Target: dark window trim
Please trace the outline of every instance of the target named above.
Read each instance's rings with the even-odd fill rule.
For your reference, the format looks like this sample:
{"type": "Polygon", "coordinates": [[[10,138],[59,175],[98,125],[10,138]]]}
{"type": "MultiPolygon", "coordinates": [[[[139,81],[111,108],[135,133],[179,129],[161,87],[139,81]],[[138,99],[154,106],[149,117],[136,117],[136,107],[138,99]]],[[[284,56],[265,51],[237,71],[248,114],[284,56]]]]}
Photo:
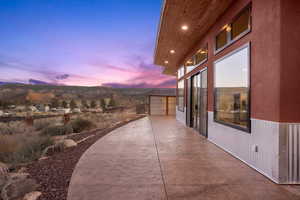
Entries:
{"type": "Polygon", "coordinates": [[[232,28],[231,24],[243,14],[244,11],[248,9],[250,10],[249,22],[249,26],[248,29],[241,33],[233,39],[232,37],[232,33],[231,31],[227,32],[227,37],[228,43],[226,44],[222,47],[218,49],[217,48],[217,42],[216,37],[220,34],[223,29],[222,29],[215,35],[214,40],[214,55],[218,55],[217,54],[233,44],[234,43],[242,38],[252,31],[252,4],[250,3],[244,8],[232,19],[228,25],[232,28]]]}
{"type": "MultiPolygon", "coordinates": [[[[185,74],[188,74],[195,70],[197,68],[202,65],[208,61],[208,57],[202,61],[198,64],[193,66],[194,68],[185,74]]],[[[187,66],[184,67],[187,69],[187,66]]],[[[190,65],[189,67],[191,67],[190,65]]]]}
{"type": "Polygon", "coordinates": [[[214,81],[213,88],[214,98],[213,103],[214,101],[213,110],[214,118],[214,122],[236,129],[240,130],[247,133],[251,134],[251,42],[249,42],[232,51],[227,54],[219,59],[215,61],[214,61],[213,65],[214,73],[214,81]],[[216,70],[215,69],[216,65],[215,64],[236,53],[240,51],[245,48],[249,48],[248,57],[248,106],[248,121],[247,119],[248,124],[247,128],[240,127],[240,126],[224,122],[216,119],[216,114],[215,116],[216,110],[216,99],[215,74],[216,70]]]}
{"type": "MultiPolygon", "coordinates": [[[[206,62],[208,61],[208,44],[206,41],[205,45],[204,45],[197,50],[199,50],[205,48],[207,50],[207,54],[206,58],[199,63],[192,66],[188,66],[190,67],[194,67],[193,68],[191,71],[187,72],[187,67],[189,67],[185,65],[185,64],[187,61],[184,63],[184,67],[187,75],[189,73],[191,72],[198,67],[202,65],[206,62]]],[[[186,60],[192,59],[191,58],[195,59],[195,56],[197,52],[195,53],[194,53],[192,57],[186,60]]]]}
{"type": "Polygon", "coordinates": [[[181,112],[184,112],[185,104],[185,79],[180,79],[182,80],[178,80],[177,83],[177,87],[176,96],[177,98],[176,97],[177,105],[177,110],[181,112]],[[179,97],[178,92],[179,94],[178,89],[178,83],[181,81],[183,81],[183,97],[182,95],[183,99],[183,107],[182,109],[180,108],[178,99],[179,97]]]}

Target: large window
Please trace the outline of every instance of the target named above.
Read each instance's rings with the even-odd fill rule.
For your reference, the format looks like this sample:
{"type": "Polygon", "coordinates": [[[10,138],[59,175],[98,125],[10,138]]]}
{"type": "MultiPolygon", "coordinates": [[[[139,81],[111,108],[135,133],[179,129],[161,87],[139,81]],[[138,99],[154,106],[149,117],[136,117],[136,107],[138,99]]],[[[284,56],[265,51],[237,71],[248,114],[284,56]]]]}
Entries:
{"type": "Polygon", "coordinates": [[[251,6],[248,6],[243,10],[232,20],[230,24],[226,24],[215,38],[215,49],[217,52],[221,50],[241,37],[249,32],[251,28],[251,6]]]}
{"type": "Polygon", "coordinates": [[[250,117],[249,94],[249,89],[250,65],[249,67],[250,59],[250,46],[249,44],[239,49],[215,62],[215,66],[214,70],[215,76],[215,84],[214,82],[215,92],[214,117],[215,121],[243,130],[250,132],[250,117]]]}
{"type": "Polygon", "coordinates": [[[178,81],[177,92],[177,100],[178,110],[183,111],[184,111],[184,80],[180,80],[182,81],[178,81]]]}

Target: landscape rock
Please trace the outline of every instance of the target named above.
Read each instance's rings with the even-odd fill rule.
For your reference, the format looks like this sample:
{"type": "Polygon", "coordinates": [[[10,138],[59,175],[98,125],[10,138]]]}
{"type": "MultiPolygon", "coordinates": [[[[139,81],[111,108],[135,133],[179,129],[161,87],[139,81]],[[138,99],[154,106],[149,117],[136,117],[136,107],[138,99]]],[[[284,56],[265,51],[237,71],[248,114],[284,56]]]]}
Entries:
{"type": "Polygon", "coordinates": [[[36,200],[43,194],[41,192],[35,191],[33,192],[31,192],[25,195],[23,199],[24,200],[36,200]]]}
{"type": "Polygon", "coordinates": [[[66,148],[74,147],[78,145],[77,144],[74,140],[68,139],[67,139],[63,141],[63,146],[66,148]]]}
{"type": "Polygon", "coordinates": [[[52,139],[55,145],[60,143],[64,141],[66,138],[66,136],[53,136],[52,139]]]}
{"type": "Polygon", "coordinates": [[[8,173],[9,171],[9,166],[7,164],[0,162],[0,176],[8,173]]]}
{"type": "Polygon", "coordinates": [[[36,189],[38,186],[34,179],[30,179],[28,178],[29,174],[23,173],[20,174],[14,173],[10,174],[9,173],[8,179],[6,183],[2,189],[1,194],[1,198],[4,200],[11,200],[22,199],[26,194],[36,190],[36,189]]]}
{"type": "Polygon", "coordinates": [[[9,175],[9,179],[12,181],[22,180],[26,179],[29,175],[28,173],[10,173],[9,175]]]}
{"type": "Polygon", "coordinates": [[[0,195],[2,190],[2,189],[6,184],[8,180],[8,176],[6,175],[0,175],[0,195]]]}
{"type": "Polygon", "coordinates": [[[25,167],[21,167],[18,171],[18,173],[25,173],[27,170],[27,168],[25,167]]]}

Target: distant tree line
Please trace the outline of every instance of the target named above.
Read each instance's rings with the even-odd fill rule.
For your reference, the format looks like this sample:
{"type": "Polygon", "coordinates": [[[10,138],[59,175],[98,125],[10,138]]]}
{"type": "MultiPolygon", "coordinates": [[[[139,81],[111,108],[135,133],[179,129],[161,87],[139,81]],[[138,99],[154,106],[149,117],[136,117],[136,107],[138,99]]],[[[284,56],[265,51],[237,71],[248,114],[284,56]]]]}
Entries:
{"type": "Polygon", "coordinates": [[[104,110],[108,107],[114,107],[117,105],[115,100],[112,98],[110,99],[108,103],[104,100],[106,99],[100,99],[98,103],[96,100],[93,100],[89,102],[86,100],[85,99],[81,100],[81,106],[78,105],[74,99],[72,99],[69,103],[65,100],[61,101],[61,102],[56,98],[55,98],[51,100],[50,107],[53,108],[63,107],[64,108],[69,108],[73,109],[81,107],[79,108],[87,108],[85,109],[93,108],[97,108],[98,106],[98,105],[104,110]]]}

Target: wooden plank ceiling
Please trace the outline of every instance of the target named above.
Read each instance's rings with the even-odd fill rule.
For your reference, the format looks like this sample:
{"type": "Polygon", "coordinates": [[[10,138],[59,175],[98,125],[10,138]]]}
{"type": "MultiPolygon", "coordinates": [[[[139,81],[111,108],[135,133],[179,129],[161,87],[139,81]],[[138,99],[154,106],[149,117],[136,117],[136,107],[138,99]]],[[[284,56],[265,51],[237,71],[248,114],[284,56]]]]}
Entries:
{"type": "Polygon", "coordinates": [[[160,25],[157,38],[154,60],[154,64],[166,67],[164,68],[164,74],[174,75],[178,67],[183,64],[184,59],[189,52],[204,35],[229,6],[233,0],[165,0],[161,16],[160,25]],[[183,24],[188,26],[188,30],[184,31],[180,28],[183,24]],[[171,54],[169,50],[176,50],[175,54],[171,54]],[[164,63],[168,60],[168,64],[164,63]]]}

